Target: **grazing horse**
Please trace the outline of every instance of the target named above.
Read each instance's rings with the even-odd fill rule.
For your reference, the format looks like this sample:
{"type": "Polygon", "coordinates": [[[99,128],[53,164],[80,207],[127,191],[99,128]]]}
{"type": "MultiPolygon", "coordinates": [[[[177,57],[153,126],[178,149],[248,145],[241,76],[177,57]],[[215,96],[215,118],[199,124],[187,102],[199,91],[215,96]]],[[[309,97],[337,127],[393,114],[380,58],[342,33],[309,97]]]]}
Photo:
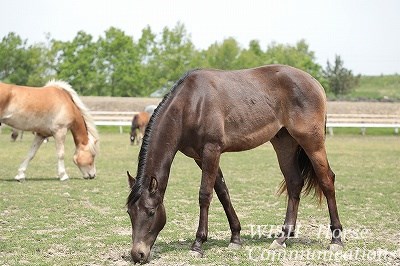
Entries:
{"type": "Polygon", "coordinates": [[[70,85],[62,81],[49,81],[45,87],[40,88],[20,86],[0,83],[0,123],[7,124],[15,129],[35,132],[35,137],[27,157],[22,163],[19,168],[16,180],[25,180],[25,172],[30,161],[32,160],[40,146],[47,137],[53,136],[55,140],[57,156],[58,156],[58,176],[61,181],[68,179],[64,164],[64,144],[67,132],[71,129],[76,148],[73,160],[82,173],[85,179],[91,179],[95,177],[96,171],[94,159],[98,151],[98,134],[93,120],[88,110],[70,85]]]}
{"type": "Polygon", "coordinates": [[[342,247],[341,235],[342,229],[336,204],[334,184],[335,176],[328,163],[325,146],[326,98],[324,90],[318,82],[307,73],[292,67],[280,65],[272,65],[257,68],[232,71],[208,70],[198,70],[190,71],[178,81],[164,98],[154,113],[146,130],[140,152],[136,179],[127,172],[131,191],[127,200],[127,208],[132,226],[132,244],[131,255],[135,262],[147,262],[152,247],[158,234],[166,224],[166,214],[163,202],[172,162],[178,150],[195,161],[202,171],[199,193],[199,203],[200,207],[199,222],[195,240],[191,247],[193,253],[201,256],[203,252],[202,245],[207,239],[208,231],[208,212],[214,189],[225,211],[231,230],[230,247],[237,247],[241,245],[240,232],[241,228],[239,220],[232,205],[226,183],[219,165],[221,154],[225,152],[243,151],[254,148],[268,141],[272,142],[284,179],[280,191],[287,191],[288,199],[286,216],[281,235],[271,244],[271,248],[285,248],[285,242],[295,231],[300,195],[303,190],[306,194],[312,190],[321,198],[325,194],[330,215],[331,249],[336,251],[342,247]]]}
{"type": "Polygon", "coordinates": [[[131,146],[135,143],[138,145],[141,143],[147,125],[148,125],[150,118],[151,115],[147,112],[138,112],[140,113],[134,115],[132,122],[130,136],[131,146]]]}

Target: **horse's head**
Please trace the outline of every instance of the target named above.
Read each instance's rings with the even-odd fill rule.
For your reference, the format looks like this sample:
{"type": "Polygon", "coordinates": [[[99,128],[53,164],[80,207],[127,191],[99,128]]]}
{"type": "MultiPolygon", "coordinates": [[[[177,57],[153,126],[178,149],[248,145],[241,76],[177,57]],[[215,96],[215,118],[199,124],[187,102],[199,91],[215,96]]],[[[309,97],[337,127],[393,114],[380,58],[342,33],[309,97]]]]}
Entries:
{"type": "MultiPolygon", "coordinates": [[[[159,233],[163,228],[166,222],[166,215],[163,203],[163,198],[158,189],[158,182],[155,177],[150,177],[148,183],[143,183],[139,197],[134,200],[129,200],[127,206],[132,226],[132,244],[131,255],[134,262],[145,263],[149,261],[150,255],[150,251],[159,233]]],[[[128,178],[131,189],[134,185],[136,180],[128,173],[128,178]]]]}
{"type": "Polygon", "coordinates": [[[94,149],[91,144],[86,144],[88,145],[79,145],[76,150],[74,155],[73,158],[74,163],[77,165],[83,175],[83,178],[87,179],[91,179],[95,178],[96,175],[95,158],[96,153],[94,149]]]}

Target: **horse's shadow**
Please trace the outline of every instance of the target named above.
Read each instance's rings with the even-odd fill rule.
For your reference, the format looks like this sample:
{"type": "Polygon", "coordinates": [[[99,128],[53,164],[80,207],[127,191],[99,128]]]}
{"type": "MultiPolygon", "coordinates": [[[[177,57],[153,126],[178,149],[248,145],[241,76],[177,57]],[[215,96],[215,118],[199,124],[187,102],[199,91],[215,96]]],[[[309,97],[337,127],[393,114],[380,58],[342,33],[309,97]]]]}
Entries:
{"type": "MultiPolygon", "coordinates": [[[[195,239],[189,239],[175,240],[170,242],[162,240],[157,240],[152,250],[151,255],[151,260],[161,259],[166,254],[171,253],[178,251],[187,252],[189,257],[189,251],[191,250],[191,246],[194,240],[195,239]]],[[[249,248],[253,246],[261,246],[267,249],[274,240],[276,238],[270,238],[262,237],[260,238],[249,235],[241,235],[242,243],[242,247],[236,250],[239,252],[245,252],[249,248]]],[[[206,255],[210,250],[222,248],[220,249],[228,248],[229,243],[229,239],[217,239],[209,238],[208,241],[203,244],[203,248],[206,255]]],[[[291,238],[286,241],[287,247],[290,249],[294,245],[302,244],[306,247],[313,246],[318,246],[322,244],[318,239],[300,238],[291,238]]],[[[120,259],[126,262],[133,262],[129,252],[125,252],[120,255],[120,259]]]]}
{"type": "MultiPolygon", "coordinates": [[[[155,252],[152,252],[152,259],[162,258],[162,254],[174,251],[185,251],[189,252],[192,244],[195,238],[191,239],[177,240],[171,242],[161,241],[157,241],[153,248],[155,252]]],[[[241,235],[242,243],[242,247],[236,250],[239,252],[242,251],[246,251],[246,248],[249,248],[253,246],[261,246],[268,249],[271,244],[275,238],[265,238],[267,237],[256,238],[250,235],[241,235]]],[[[290,248],[299,244],[305,247],[314,246],[319,246],[323,244],[317,239],[303,238],[299,238],[291,238],[286,241],[287,248],[291,249],[290,248]]],[[[205,253],[217,248],[228,248],[229,243],[229,239],[214,239],[212,238],[203,244],[203,248],[205,253]]],[[[130,261],[130,256],[125,260],[130,261]]]]}
{"type": "Polygon", "coordinates": [[[25,180],[20,181],[13,178],[8,178],[6,179],[0,178],[0,182],[8,182],[12,183],[12,182],[24,184],[24,183],[35,182],[46,182],[50,181],[55,182],[62,182],[62,183],[70,181],[68,180],[80,181],[87,181],[87,179],[81,178],[75,177],[77,178],[71,178],[71,177],[67,180],[63,181],[59,181],[61,180],[57,177],[36,177],[34,178],[28,178],[25,180]]]}

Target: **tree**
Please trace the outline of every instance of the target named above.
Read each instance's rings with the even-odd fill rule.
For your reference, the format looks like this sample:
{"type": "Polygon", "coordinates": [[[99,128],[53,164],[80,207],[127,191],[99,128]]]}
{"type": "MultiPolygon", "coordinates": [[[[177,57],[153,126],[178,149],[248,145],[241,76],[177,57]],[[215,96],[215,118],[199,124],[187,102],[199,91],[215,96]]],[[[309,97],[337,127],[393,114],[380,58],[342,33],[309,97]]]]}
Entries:
{"type": "Polygon", "coordinates": [[[172,29],[166,27],[159,33],[153,33],[149,25],[144,28],[140,37],[136,40],[119,29],[112,27],[96,40],[89,34],[79,31],[73,40],[65,42],[47,38],[48,44],[42,43],[27,46],[27,42],[14,33],[5,36],[0,44],[0,79],[7,82],[28,85],[43,85],[49,78],[62,79],[70,83],[80,95],[125,96],[148,96],[153,92],[163,88],[167,89],[187,71],[194,68],[215,68],[228,70],[248,68],[275,63],[290,65],[305,70],[327,87],[327,78],[331,77],[331,83],[334,83],[331,72],[333,68],[328,61],[328,68],[325,75],[320,65],[316,63],[314,53],[305,41],[301,40],[294,45],[287,45],[272,43],[264,50],[257,39],[250,41],[247,48],[242,48],[235,38],[228,38],[210,45],[207,49],[199,50],[193,45],[190,35],[183,24],[178,22],[172,29]]]}
{"type": "Polygon", "coordinates": [[[238,43],[233,37],[226,39],[221,43],[217,43],[217,42],[213,44],[206,50],[205,55],[205,67],[215,68],[220,69],[227,70],[234,69],[238,68],[238,64],[237,60],[240,54],[241,49],[238,43]]]}
{"type": "Polygon", "coordinates": [[[98,83],[101,87],[98,88],[102,95],[119,96],[137,96],[141,95],[141,90],[135,85],[135,76],[138,72],[141,64],[137,49],[132,37],[128,36],[122,31],[113,27],[105,32],[105,37],[98,40],[98,49],[97,66],[100,73],[97,77],[102,80],[98,83]]]}
{"type": "Polygon", "coordinates": [[[236,66],[241,69],[244,68],[250,68],[260,66],[264,64],[265,64],[265,54],[257,40],[251,40],[249,44],[249,48],[241,51],[240,54],[237,59],[236,66]]]}
{"type": "Polygon", "coordinates": [[[187,71],[192,67],[192,58],[196,57],[196,52],[190,36],[187,32],[184,24],[178,22],[174,28],[169,30],[168,26],[164,28],[154,50],[154,60],[153,64],[156,64],[158,71],[155,72],[153,76],[159,81],[157,88],[152,88],[155,90],[169,85],[177,80],[187,71]]]}
{"type": "Polygon", "coordinates": [[[26,40],[23,40],[16,34],[12,32],[3,38],[0,44],[0,80],[3,80],[5,82],[20,84],[26,84],[28,77],[28,72],[26,58],[27,60],[26,47],[26,40]]]}
{"type": "Polygon", "coordinates": [[[33,86],[44,86],[51,78],[51,74],[49,71],[49,67],[50,61],[47,55],[47,47],[42,43],[37,43],[39,44],[34,44],[28,47],[26,51],[26,57],[25,61],[26,69],[29,74],[27,79],[24,83],[20,83],[23,84],[33,86]]]}
{"type": "Polygon", "coordinates": [[[337,95],[343,95],[349,93],[359,82],[360,76],[354,76],[351,70],[344,68],[344,63],[340,56],[336,54],[334,65],[331,64],[328,59],[326,70],[323,72],[324,76],[328,83],[328,90],[337,95]]]}
{"type": "Polygon", "coordinates": [[[56,49],[53,53],[56,57],[55,64],[56,78],[68,81],[77,92],[82,95],[91,95],[95,94],[96,71],[95,64],[97,57],[97,53],[96,44],[92,42],[92,36],[80,30],[71,42],[53,41],[53,49],[56,49]]]}
{"type": "Polygon", "coordinates": [[[153,91],[159,89],[159,83],[154,74],[159,72],[158,65],[155,59],[156,52],[157,46],[156,38],[156,34],[154,34],[149,26],[148,26],[142,30],[142,34],[137,43],[136,48],[138,52],[138,58],[140,66],[134,76],[135,81],[135,85],[137,88],[138,96],[146,96],[150,95],[153,91]]]}
{"type": "Polygon", "coordinates": [[[315,57],[314,52],[309,50],[309,47],[305,40],[300,40],[295,46],[280,44],[272,43],[268,48],[265,55],[266,59],[266,63],[271,64],[283,64],[292,66],[303,70],[307,72],[317,79],[321,84],[325,85],[326,83],[324,79],[321,66],[315,62],[315,57]]]}

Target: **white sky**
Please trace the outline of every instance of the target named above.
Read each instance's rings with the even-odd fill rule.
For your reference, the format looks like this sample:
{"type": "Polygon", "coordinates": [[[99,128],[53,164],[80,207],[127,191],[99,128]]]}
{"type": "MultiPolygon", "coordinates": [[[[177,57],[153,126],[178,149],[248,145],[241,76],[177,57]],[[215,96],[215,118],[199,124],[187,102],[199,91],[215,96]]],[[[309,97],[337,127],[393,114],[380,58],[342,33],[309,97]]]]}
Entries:
{"type": "Polygon", "coordinates": [[[229,37],[234,37],[243,47],[247,47],[250,40],[258,39],[264,50],[272,41],[292,45],[304,38],[316,55],[318,63],[325,67],[328,59],[332,62],[336,53],[344,60],[345,67],[351,69],[356,74],[374,75],[400,73],[400,0],[205,0],[199,1],[181,0],[51,0],[0,0],[0,39],[12,31],[32,43],[46,41],[45,34],[50,33],[51,37],[63,41],[72,40],[80,29],[91,35],[96,39],[112,26],[122,30],[137,40],[141,35],[141,30],[149,24],[154,33],[160,33],[163,27],[167,26],[172,29],[178,21],[182,22],[191,35],[194,45],[198,48],[206,48],[216,41],[220,42],[229,37]]]}

